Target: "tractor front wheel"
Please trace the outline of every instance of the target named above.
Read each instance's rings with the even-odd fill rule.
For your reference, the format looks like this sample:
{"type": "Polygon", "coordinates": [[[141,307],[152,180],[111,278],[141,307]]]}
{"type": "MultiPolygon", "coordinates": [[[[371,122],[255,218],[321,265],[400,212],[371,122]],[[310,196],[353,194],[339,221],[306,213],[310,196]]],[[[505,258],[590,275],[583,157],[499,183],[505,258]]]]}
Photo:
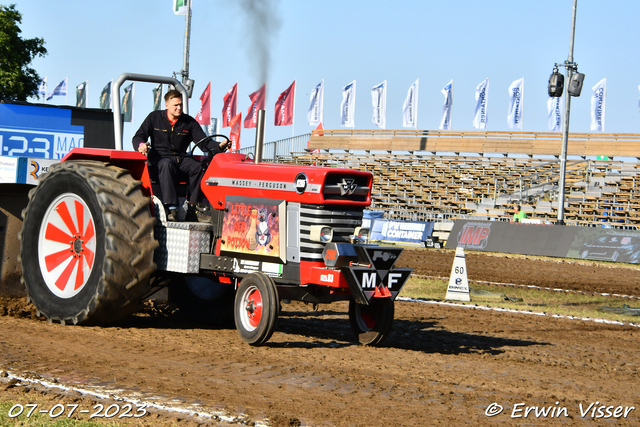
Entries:
{"type": "Polygon", "coordinates": [[[373,298],[369,305],[358,304],[354,300],[350,300],[349,309],[349,317],[352,329],[361,344],[375,346],[380,344],[387,338],[390,333],[394,316],[394,302],[389,298],[373,298]]]}
{"type": "Polygon", "coordinates": [[[279,302],[277,289],[272,279],[262,273],[252,273],[243,278],[238,288],[235,299],[235,322],[238,333],[244,341],[251,345],[260,345],[266,343],[274,332],[279,311],[279,302]]]}

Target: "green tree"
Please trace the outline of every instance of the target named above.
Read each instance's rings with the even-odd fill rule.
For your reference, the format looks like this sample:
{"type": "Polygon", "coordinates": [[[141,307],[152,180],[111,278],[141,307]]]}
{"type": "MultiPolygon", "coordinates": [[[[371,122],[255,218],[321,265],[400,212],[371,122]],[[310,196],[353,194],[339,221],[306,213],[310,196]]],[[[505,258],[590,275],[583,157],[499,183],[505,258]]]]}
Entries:
{"type": "Polygon", "coordinates": [[[0,99],[26,101],[27,97],[36,95],[41,78],[34,69],[29,66],[36,56],[44,57],[47,52],[42,38],[23,39],[20,35],[22,30],[18,26],[22,21],[22,16],[16,9],[15,4],[8,6],[0,5],[0,99]]]}

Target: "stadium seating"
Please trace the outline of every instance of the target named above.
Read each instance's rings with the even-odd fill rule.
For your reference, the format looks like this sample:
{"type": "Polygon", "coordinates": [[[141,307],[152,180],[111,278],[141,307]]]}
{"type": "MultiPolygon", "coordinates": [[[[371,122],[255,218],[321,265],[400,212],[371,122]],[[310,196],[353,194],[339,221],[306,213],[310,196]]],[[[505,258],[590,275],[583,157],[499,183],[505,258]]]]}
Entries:
{"type": "MultiPolygon", "coordinates": [[[[361,141],[359,148],[368,147],[372,150],[355,150],[359,137],[325,137],[335,131],[324,130],[324,136],[315,138],[331,148],[314,153],[307,150],[279,156],[277,161],[320,166],[352,168],[372,172],[374,179],[372,195],[372,208],[384,210],[387,218],[419,220],[458,218],[472,218],[505,221],[511,220],[514,205],[520,204],[529,218],[543,222],[555,222],[558,216],[558,203],[557,199],[560,165],[555,148],[544,155],[538,145],[549,146],[549,134],[541,134],[541,144],[530,143],[522,139],[509,140],[512,145],[517,143],[519,147],[528,147],[529,152],[517,154],[487,150],[492,135],[503,140],[507,137],[498,131],[480,140],[481,133],[456,133],[459,148],[455,148],[451,138],[446,140],[448,152],[387,150],[396,141],[407,146],[409,137],[405,135],[376,138],[376,131],[366,131],[375,135],[361,141]],[[482,143],[483,150],[465,156],[460,152],[474,149],[465,134],[471,134],[476,145],[482,143]],[[334,148],[337,140],[350,150],[334,148]]],[[[640,191],[636,190],[636,184],[640,179],[640,167],[634,160],[593,160],[591,151],[612,152],[617,145],[626,154],[631,151],[632,143],[640,143],[640,135],[599,134],[600,144],[587,134],[579,134],[584,146],[574,145],[574,149],[585,155],[573,156],[566,163],[564,218],[566,223],[579,225],[634,228],[640,225],[640,191]]],[[[450,135],[445,133],[429,131],[427,140],[444,146],[441,140],[450,135]]],[[[514,139],[514,132],[507,136],[514,139]]],[[[314,136],[310,142],[313,149],[314,136]]]]}

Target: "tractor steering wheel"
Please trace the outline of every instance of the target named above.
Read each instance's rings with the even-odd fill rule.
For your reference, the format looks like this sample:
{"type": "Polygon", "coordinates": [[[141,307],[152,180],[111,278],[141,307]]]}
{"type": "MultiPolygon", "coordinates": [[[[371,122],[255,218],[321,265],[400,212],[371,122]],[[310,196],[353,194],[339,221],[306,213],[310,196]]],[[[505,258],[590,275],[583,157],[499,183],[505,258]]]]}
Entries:
{"type": "Polygon", "coordinates": [[[191,150],[189,154],[192,158],[195,148],[200,146],[201,150],[207,153],[209,160],[211,160],[215,154],[208,146],[207,143],[217,137],[223,137],[226,141],[226,147],[224,150],[228,149],[231,143],[230,139],[226,136],[221,134],[216,134],[212,135],[209,135],[197,142],[195,142],[194,146],[191,150]]]}

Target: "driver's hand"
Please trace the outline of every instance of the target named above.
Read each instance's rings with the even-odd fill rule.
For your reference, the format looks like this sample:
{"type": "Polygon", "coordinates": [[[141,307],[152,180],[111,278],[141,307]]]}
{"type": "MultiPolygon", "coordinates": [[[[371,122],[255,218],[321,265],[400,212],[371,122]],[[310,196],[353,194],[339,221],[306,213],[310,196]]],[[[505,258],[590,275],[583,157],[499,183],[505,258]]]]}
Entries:
{"type": "Polygon", "coordinates": [[[139,152],[145,155],[147,155],[149,148],[148,144],[144,143],[139,145],[138,150],[139,152]]]}
{"type": "Polygon", "coordinates": [[[225,141],[227,140],[220,142],[219,146],[221,150],[225,150],[229,148],[231,145],[231,141],[225,141]]]}

